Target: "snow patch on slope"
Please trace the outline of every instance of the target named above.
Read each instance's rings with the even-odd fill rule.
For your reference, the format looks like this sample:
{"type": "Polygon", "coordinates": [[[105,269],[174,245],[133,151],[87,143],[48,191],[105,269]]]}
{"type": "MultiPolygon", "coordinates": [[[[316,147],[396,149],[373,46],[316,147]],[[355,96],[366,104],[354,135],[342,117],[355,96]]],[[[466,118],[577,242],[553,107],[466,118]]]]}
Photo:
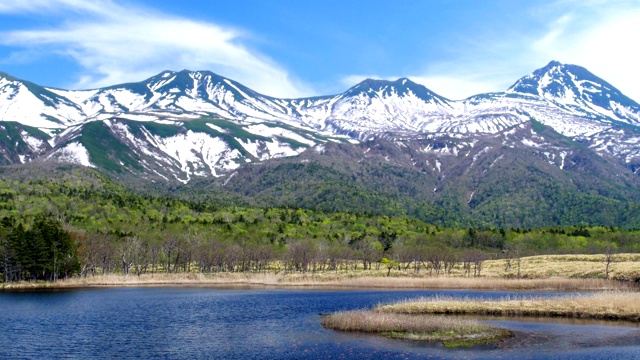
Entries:
{"type": "Polygon", "coordinates": [[[270,137],[274,137],[278,136],[290,139],[313,147],[316,143],[292,131],[284,129],[277,127],[272,127],[262,124],[258,124],[256,125],[251,125],[245,128],[249,132],[253,134],[263,136],[270,137]]]}
{"type": "Polygon", "coordinates": [[[54,157],[60,160],[65,162],[77,164],[87,167],[96,167],[89,161],[89,154],[87,150],[83,145],[78,142],[72,142],[49,156],[49,158],[54,157]]]}
{"type": "Polygon", "coordinates": [[[184,182],[189,182],[192,173],[196,175],[204,176],[203,171],[208,171],[211,175],[216,177],[221,175],[219,171],[236,169],[240,165],[238,161],[242,156],[240,152],[236,149],[231,149],[226,142],[221,139],[202,133],[196,133],[189,130],[184,134],[179,134],[175,136],[164,138],[158,136],[154,136],[157,144],[164,153],[177,161],[180,165],[183,172],[187,174],[187,180],[180,180],[184,182]]]}
{"type": "Polygon", "coordinates": [[[28,132],[24,131],[21,132],[21,137],[31,150],[35,152],[41,149],[45,143],[45,142],[37,138],[31,136],[28,132]]]}

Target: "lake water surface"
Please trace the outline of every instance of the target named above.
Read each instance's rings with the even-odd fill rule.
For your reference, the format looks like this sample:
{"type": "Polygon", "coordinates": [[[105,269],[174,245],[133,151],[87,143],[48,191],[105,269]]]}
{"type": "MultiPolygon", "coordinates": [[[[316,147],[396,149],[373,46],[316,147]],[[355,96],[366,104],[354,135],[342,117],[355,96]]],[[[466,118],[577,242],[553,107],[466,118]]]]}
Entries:
{"type": "Polygon", "coordinates": [[[528,295],[520,293],[463,291],[409,291],[279,290],[182,288],[120,288],[27,292],[0,292],[0,358],[151,358],[206,359],[340,359],[363,358],[403,359],[424,358],[463,358],[510,359],[514,358],[567,359],[640,359],[640,329],[637,325],[600,322],[548,321],[501,319],[483,320],[518,332],[518,336],[497,346],[483,346],[470,349],[445,349],[441,345],[389,339],[372,335],[331,331],[321,328],[319,314],[343,310],[370,308],[378,304],[422,296],[448,295],[493,298],[528,295]]]}

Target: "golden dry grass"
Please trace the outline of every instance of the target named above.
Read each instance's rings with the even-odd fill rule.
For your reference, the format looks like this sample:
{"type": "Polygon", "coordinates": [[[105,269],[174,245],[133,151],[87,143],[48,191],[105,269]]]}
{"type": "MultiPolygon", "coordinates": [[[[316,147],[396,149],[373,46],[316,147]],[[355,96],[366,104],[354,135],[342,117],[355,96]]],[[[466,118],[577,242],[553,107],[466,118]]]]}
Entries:
{"type": "Polygon", "coordinates": [[[327,328],[336,330],[375,333],[389,337],[425,341],[441,341],[447,346],[467,346],[495,341],[511,335],[508,331],[483,324],[475,320],[465,319],[457,319],[441,316],[409,315],[394,313],[389,313],[357,310],[351,311],[339,312],[323,316],[322,325],[327,328]]]}
{"type": "MultiPolygon", "coordinates": [[[[575,255],[546,255],[525,257],[521,258],[520,267],[520,273],[522,278],[548,278],[553,277],[576,278],[605,278],[605,270],[606,266],[604,255],[591,255],[577,254],[575,255]]],[[[609,278],[622,281],[636,281],[640,279],[640,254],[615,254],[610,267],[609,278]]],[[[487,260],[483,265],[482,275],[486,277],[504,277],[513,278],[517,277],[517,263],[515,259],[511,261],[511,267],[507,269],[507,260],[487,260]]]]}
{"type": "Polygon", "coordinates": [[[456,299],[448,297],[422,298],[422,299],[406,301],[394,304],[378,306],[374,311],[404,314],[473,314],[507,316],[558,317],[564,317],[613,320],[640,321],[640,293],[634,292],[601,292],[587,295],[573,295],[549,298],[510,298],[499,300],[465,299],[456,299]]]}
{"type": "Polygon", "coordinates": [[[460,333],[469,334],[485,331],[490,327],[477,321],[468,319],[454,319],[441,316],[425,315],[418,316],[387,312],[376,312],[370,311],[358,310],[356,311],[349,311],[339,312],[323,316],[322,325],[327,328],[346,331],[379,332],[401,332],[422,333],[445,332],[455,330],[460,333]]]}

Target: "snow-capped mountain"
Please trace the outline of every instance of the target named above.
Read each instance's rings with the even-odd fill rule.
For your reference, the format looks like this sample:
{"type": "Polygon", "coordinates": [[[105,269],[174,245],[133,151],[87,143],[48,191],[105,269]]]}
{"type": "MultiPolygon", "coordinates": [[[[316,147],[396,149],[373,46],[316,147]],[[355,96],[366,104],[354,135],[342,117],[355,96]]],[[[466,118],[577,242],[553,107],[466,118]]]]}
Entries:
{"type": "Polygon", "coordinates": [[[13,122],[34,131],[21,133],[19,141],[8,141],[3,148],[4,163],[24,163],[43,155],[46,160],[54,159],[119,172],[123,170],[147,174],[143,177],[186,182],[194,176],[220,176],[242,164],[285,156],[294,156],[310,147],[329,141],[347,141],[347,138],[303,128],[299,122],[286,115],[286,110],[271,98],[259,94],[233,81],[209,72],[191,72],[186,70],[178,72],[166,71],[141,83],[125,84],[96,90],[74,91],[45,88],[4,75],[1,79],[0,108],[2,128],[14,128],[13,122]],[[26,147],[22,143],[43,145],[26,147]]]}
{"type": "Polygon", "coordinates": [[[580,116],[606,121],[619,121],[635,125],[639,125],[640,105],[624,95],[609,83],[594,75],[584,68],[576,65],[564,65],[556,61],[552,61],[546,66],[519,80],[507,90],[507,93],[518,94],[529,94],[543,98],[562,109],[580,116]]]}
{"type": "MultiPolygon", "coordinates": [[[[117,171],[146,174],[150,177],[186,182],[194,177],[224,176],[245,164],[281,157],[294,156],[314,147],[318,152],[326,142],[353,142],[380,139],[395,141],[418,139],[431,141],[421,150],[426,154],[468,156],[480,150],[473,148],[484,137],[500,138],[504,147],[523,147],[538,153],[561,170],[572,149],[533,131],[523,135],[523,130],[538,126],[548,127],[572,143],[579,144],[634,171],[640,168],[640,105],[627,97],[614,87],[581,67],[553,62],[520,79],[504,92],[477,95],[461,101],[451,101],[406,78],[390,81],[368,79],[337,95],[297,99],[280,99],[260,94],[234,81],[207,71],[166,71],[141,82],[117,85],[100,89],[77,91],[47,88],[0,73],[0,119],[8,140],[1,143],[6,163],[27,162],[36,159],[56,159],[117,171]],[[446,139],[458,139],[452,144],[446,139]]],[[[430,159],[433,168],[436,160],[442,164],[444,159],[430,159]]]]}
{"type": "Polygon", "coordinates": [[[76,119],[77,123],[89,120],[100,120],[115,116],[126,117],[135,120],[146,120],[162,118],[177,119],[184,119],[215,116],[233,120],[244,120],[252,118],[264,120],[286,120],[286,109],[274,102],[275,99],[260,94],[236,82],[207,71],[190,71],[184,70],[179,72],[165,71],[142,82],[118,85],[101,89],[84,91],[73,91],[52,89],[48,90],[76,102],[84,114],[76,119]]]}
{"type": "Polygon", "coordinates": [[[319,129],[348,134],[356,138],[365,139],[370,136],[386,132],[420,132],[424,124],[450,113],[454,110],[449,100],[436,94],[422,85],[417,84],[405,78],[394,81],[388,81],[367,79],[337,96],[312,99],[302,99],[290,100],[288,105],[295,109],[294,115],[304,123],[319,129]]]}

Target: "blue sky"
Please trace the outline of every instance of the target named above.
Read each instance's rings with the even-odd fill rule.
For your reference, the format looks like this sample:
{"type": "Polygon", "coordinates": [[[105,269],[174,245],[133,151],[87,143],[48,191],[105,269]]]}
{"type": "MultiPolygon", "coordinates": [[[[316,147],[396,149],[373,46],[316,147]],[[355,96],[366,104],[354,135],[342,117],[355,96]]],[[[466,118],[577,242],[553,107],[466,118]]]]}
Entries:
{"type": "Polygon", "coordinates": [[[504,90],[519,78],[553,60],[582,65],[640,102],[640,60],[637,37],[640,32],[640,1],[610,0],[551,0],[529,1],[424,0],[378,1],[312,0],[176,1],[126,0],[0,0],[0,71],[46,86],[81,89],[142,80],[163,70],[209,70],[238,81],[264,94],[285,97],[297,97],[339,93],[367,77],[390,79],[407,77],[446,97],[460,99],[477,93],[504,90]]]}

